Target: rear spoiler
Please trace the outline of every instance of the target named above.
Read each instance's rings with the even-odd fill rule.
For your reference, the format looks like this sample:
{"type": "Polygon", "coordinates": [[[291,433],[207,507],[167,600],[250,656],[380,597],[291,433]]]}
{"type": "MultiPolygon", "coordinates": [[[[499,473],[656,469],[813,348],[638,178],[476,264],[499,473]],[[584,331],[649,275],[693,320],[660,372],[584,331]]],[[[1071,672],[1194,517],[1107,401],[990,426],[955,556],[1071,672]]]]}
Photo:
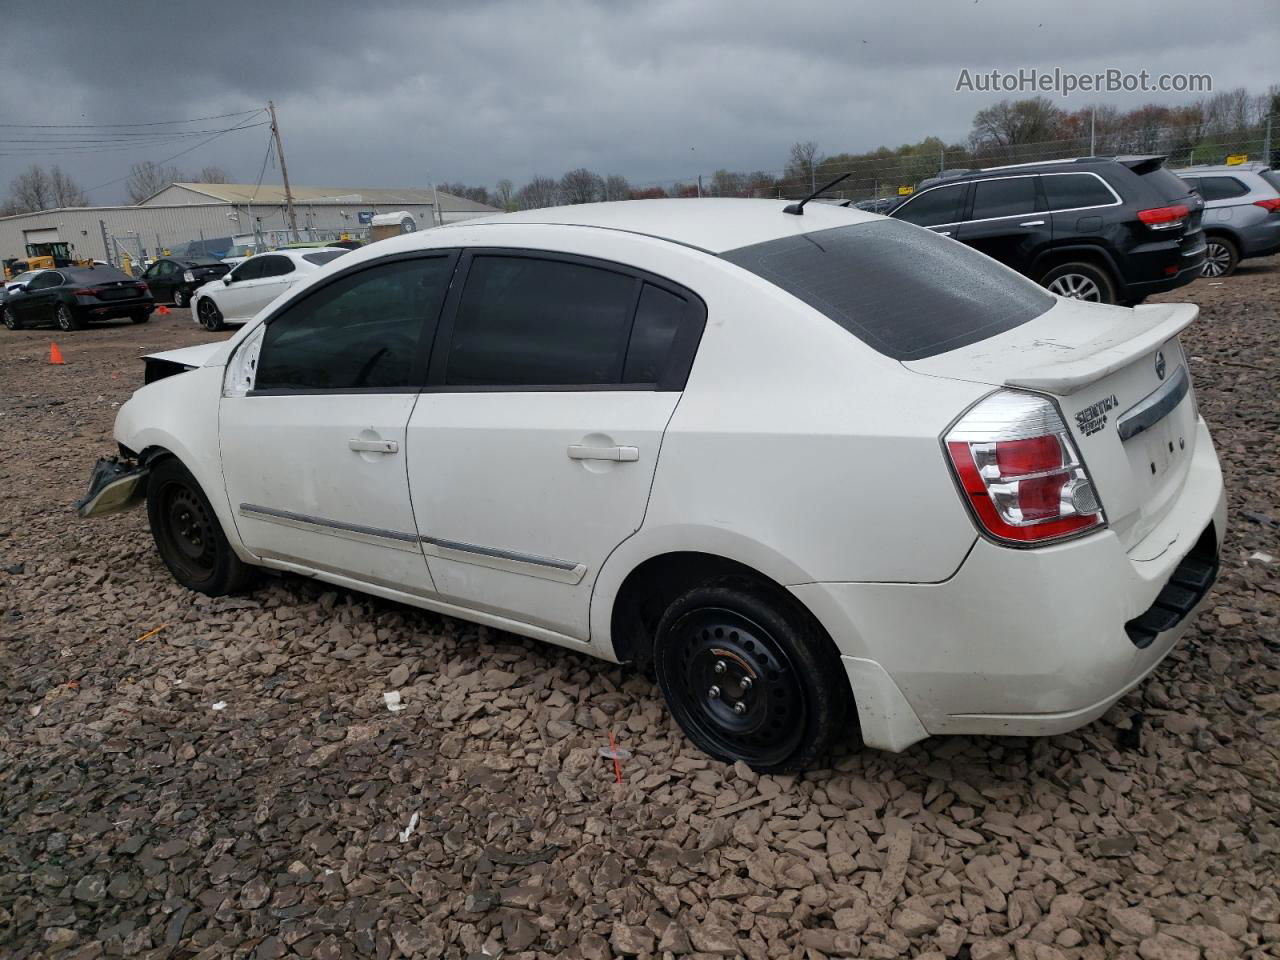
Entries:
{"type": "Polygon", "coordinates": [[[1163,155],[1147,155],[1145,156],[1134,156],[1116,157],[1117,161],[1140,175],[1150,173],[1165,164],[1167,157],[1163,155]]]}
{"type": "Polygon", "coordinates": [[[1004,382],[1005,386],[1048,392],[1060,395],[1068,394],[1105,377],[1127,365],[1136,357],[1154,350],[1198,319],[1200,309],[1196,304],[1184,303],[1139,306],[1133,309],[1133,320],[1129,323],[1118,325],[1105,335],[1070,349],[1069,356],[1061,361],[1032,367],[1008,377],[1004,382]]]}

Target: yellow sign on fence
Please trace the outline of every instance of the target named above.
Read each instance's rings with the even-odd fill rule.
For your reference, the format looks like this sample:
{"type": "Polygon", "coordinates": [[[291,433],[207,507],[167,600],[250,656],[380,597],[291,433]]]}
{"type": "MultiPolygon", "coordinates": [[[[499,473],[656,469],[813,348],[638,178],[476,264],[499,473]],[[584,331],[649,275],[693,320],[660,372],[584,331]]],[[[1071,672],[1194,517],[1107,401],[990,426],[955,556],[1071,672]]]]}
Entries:
{"type": "Polygon", "coordinates": [[[1226,165],[1242,165],[1248,161],[1248,154],[1239,154],[1237,155],[1229,155],[1226,159],[1226,165]]]}
{"type": "Polygon", "coordinates": [[[904,196],[912,194],[914,191],[914,187],[910,186],[898,186],[898,196],[904,196]]]}

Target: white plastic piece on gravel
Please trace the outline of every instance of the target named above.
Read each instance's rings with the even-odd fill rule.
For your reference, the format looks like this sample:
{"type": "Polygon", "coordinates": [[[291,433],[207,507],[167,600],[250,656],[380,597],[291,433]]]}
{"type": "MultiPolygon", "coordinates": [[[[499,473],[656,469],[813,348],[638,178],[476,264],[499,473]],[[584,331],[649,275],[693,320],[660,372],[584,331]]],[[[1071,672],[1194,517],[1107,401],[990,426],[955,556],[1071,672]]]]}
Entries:
{"type": "Polygon", "coordinates": [[[396,690],[383,692],[384,703],[389,711],[395,713],[406,709],[406,705],[402,703],[400,691],[396,690]]]}
{"type": "Polygon", "coordinates": [[[212,704],[212,709],[215,711],[220,711],[226,708],[227,704],[225,701],[219,701],[212,704]]]}
{"type": "Polygon", "coordinates": [[[1256,551],[1250,555],[1249,559],[1259,561],[1263,563],[1270,564],[1276,561],[1275,557],[1267,553],[1259,551],[1256,551]]]}
{"type": "Polygon", "coordinates": [[[611,747],[600,747],[598,751],[599,755],[607,759],[612,759],[616,757],[619,760],[626,760],[631,758],[631,752],[623,748],[617,748],[615,755],[615,750],[611,747]]]}
{"type": "Polygon", "coordinates": [[[398,838],[401,843],[406,843],[416,828],[419,821],[419,813],[415,811],[411,816],[407,827],[403,830],[399,831],[398,838]]]}

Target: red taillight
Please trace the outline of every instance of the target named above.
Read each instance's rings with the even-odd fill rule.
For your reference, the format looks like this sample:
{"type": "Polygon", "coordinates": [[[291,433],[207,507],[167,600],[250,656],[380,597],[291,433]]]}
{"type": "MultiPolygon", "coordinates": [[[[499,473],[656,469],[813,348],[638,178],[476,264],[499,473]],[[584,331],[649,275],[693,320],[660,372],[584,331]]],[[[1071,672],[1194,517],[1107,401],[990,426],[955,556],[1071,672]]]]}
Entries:
{"type": "Polygon", "coordinates": [[[1140,220],[1150,228],[1160,230],[1176,228],[1189,216],[1190,211],[1187,206],[1179,204],[1169,206],[1139,210],[1137,214],[1140,220]]]}
{"type": "Polygon", "coordinates": [[[74,290],[73,293],[74,296],[98,296],[99,291],[97,289],[85,288],[74,290]]]}
{"type": "Polygon", "coordinates": [[[1280,211],[1280,197],[1254,201],[1254,205],[1261,207],[1270,212],[1280,211]]]}
{"type": "Polygon", "coordinates": [[[149,288],[145,282],[138,282],[137,287],[140,292],[147,292],[149,288]]]}
{"type": "Polygon", "coordinates": [[[953,469],[980,525],[991,537],[1018,544],[1044,543],[1102,526],[1105,521],[1090,479],[1056,407],[1044,397],[1003,390],[976,404],[950,431],[944,441],[953,469]]]}
{"type": "Polygon", "coordinates": [[[1182,204],[1175,204],[1171,206],[1154,206],[1147,210],[1138,210],[1138,219],[1154,230],[1170,230],[1183,225],[1183,220],[1187,219],[1192,211],[1182,204]]]}

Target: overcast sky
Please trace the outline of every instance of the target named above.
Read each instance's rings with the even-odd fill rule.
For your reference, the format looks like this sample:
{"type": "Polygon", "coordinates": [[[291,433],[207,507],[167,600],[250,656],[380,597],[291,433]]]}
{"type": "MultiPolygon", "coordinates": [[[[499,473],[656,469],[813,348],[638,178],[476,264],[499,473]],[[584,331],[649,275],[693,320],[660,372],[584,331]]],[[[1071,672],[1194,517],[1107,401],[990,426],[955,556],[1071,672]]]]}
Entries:
{"type": "MultiPolygon", "coordinates": [[[[911,142],[931,134],[962,141],[975,111],[1000,95],[954,92],[960,70],[1105,70],[1211,73],[1216,91],[1243,85],[1258,93],[1279,80],[1280,11],[1275,0],[1238,0],[1223,17],[1201,2],[1182,0],[1084,0],[1046,5],[1017,0],[952,0],[936,3],[836,0],[651,0],[635,3],[576,0],[470,0],[458,3],[168,1],[82,4],[45,17],[26,11],[8,17],[0,41],[0,124],[136,123],[228,114],[276,102],[291,178],[298,185],[421,186],[437,180],[489,185],[506,176],[518,185],[536,173],[556,176],[578,165],[625,176],[636,184],[687,179],[719,168],[780,170],[793,140],[815,139],[826,154],[911,142]]],[[[46,132],[0,126],[0,193],[30,161],[59,162],[86,187],[95,203],[120,202],[130,162],[166,159],[202,138],[83,154],[47,152],[47,144],[16,143],[46,132]]],[[[266,126],[225,134],[171,162],[188,169],[219,163],[238,181],[255,182],[268,144],[266,126]]],[[[1189,99],[1179,94],[1119,94],[1098,98],[1083,94],[1057,101],[1071,109],[1099,99],[1124,107],[1189,99]]],[[[190,125],[211,130],[254,117],[235,117],[190,125]]],[[[265,180],[279,183],[279,172],[268,166],[265,180]]]]}

